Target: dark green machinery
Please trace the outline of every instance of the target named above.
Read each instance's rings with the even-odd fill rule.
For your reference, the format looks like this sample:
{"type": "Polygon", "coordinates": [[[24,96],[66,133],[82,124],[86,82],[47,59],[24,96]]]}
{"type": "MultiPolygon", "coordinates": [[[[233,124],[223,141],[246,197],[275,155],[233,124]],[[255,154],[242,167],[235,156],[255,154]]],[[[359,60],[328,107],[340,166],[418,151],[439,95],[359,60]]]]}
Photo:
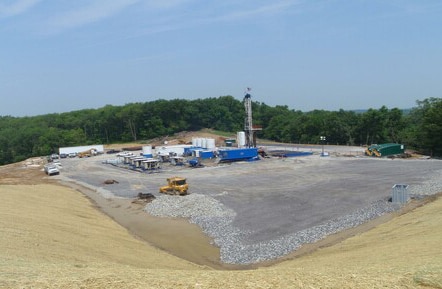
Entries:
{"type": "Polygon", "coordinates": [[[369,156],[382,157],[394,155],[399,155],[404,154],[405,150],[405,146],[403,144],[391,143],[388,143],[384,144],[378,144],[372,145],[365,150],[365,154],[369,156]]]}

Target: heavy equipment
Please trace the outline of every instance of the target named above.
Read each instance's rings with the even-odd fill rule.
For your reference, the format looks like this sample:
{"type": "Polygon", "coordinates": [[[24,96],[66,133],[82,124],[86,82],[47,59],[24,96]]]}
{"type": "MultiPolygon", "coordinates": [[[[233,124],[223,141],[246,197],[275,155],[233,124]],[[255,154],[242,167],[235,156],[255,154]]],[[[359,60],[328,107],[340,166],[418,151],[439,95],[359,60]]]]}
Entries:
{"type": "Polygon", "coordinates": [[[97,155],[97,150],[93,148],[79,153],[76,155],[80,158],[88,157],[97,155]]]}
{"type": "Polygon", "coordinates": [[[172,178],[167,178],[168,185],[161,187],[160,186],[159,192],[161,193],[173,195],[186,195],[188,192],[188,185],[185,178],[179,177],[170,177],[172,178]]]}
{"type": "Polygon", "coordinates": [[[381,157],[399,155],[404,155],[405,153],[405,147],[403,144],[391,143],[387,143],[383,144],[374,144],[370,146],[365,150],[365,154],[368,156],[372,156],[381,157]]]}
{"type": "Polygon", "coordinates": [[[204,165],[200,162],[198,158],[194,158],[189,160],[188,161],[189,166],[193,168],[197,168],[204,167],[204,165]]]}

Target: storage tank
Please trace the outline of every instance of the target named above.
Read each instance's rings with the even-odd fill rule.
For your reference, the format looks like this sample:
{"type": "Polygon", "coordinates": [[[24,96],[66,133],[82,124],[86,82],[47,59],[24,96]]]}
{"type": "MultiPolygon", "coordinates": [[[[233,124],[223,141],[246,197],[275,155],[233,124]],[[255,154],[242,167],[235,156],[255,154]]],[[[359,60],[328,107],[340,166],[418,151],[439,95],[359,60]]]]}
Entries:
{"type": "Polygon", "coordinates": [[[208,138],[207,141],[207,148],[208,150],[212,150],[215,149],[216,145],[215,147],[215,139],[212,138],[208,138]]]}
{"type": "Polygon", "coordinates": [[[142,155],[147,158],[152,158],[153,154],[152,153],[152,147],[151,145],[147,145],[142,147],[142,155]]]}
{"type": "Polygon", "coordinates": [[[197,145],[197,138],[192,138],[192,146],[196,147],[197,145]]]}
{"type": "Polygon", "coordinates": [[[201,148],[202,147],[203,148],[207,148],[207,139],[206,138],[202,138],[201,148]]]}
{"type": "Polygon", "coordinates": [[[202,147],[202,139],[201,138],[197,138],[196,141],[196,147],[202,147]]]}
{"type": "Polygon", "coordinates": [[[244,147],[246,145],[246,141],[245,132],[243,131],[241,131],[237,133],[237,139],[238,147],[244,147]]]}

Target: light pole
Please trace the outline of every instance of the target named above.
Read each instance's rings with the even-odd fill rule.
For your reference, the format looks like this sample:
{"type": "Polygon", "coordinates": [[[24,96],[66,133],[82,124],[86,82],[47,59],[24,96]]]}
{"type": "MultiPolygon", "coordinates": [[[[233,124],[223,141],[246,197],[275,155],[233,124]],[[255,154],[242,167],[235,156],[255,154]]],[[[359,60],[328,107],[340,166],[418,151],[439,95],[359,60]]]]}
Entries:
{"type": "Polygon", "coordinates": [[[321,156],[324,156],[324,144],[326,140],[326,137],[324,136],[320,136],[320,140],[322,144],[322,151],[321,156]]]}

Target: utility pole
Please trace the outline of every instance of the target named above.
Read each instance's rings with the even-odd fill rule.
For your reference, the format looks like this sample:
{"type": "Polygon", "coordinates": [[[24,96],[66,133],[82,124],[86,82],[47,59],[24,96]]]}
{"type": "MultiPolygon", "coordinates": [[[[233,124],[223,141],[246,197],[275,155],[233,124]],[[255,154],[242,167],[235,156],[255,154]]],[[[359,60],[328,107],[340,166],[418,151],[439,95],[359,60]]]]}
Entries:
{"type": "Polygon", "coordinates": [[[324,144],[326,140],[326,137],[324,136],[320,136],[320,140],[322,144],[322,151],[321,156],[324,156],[324,144]]]}

